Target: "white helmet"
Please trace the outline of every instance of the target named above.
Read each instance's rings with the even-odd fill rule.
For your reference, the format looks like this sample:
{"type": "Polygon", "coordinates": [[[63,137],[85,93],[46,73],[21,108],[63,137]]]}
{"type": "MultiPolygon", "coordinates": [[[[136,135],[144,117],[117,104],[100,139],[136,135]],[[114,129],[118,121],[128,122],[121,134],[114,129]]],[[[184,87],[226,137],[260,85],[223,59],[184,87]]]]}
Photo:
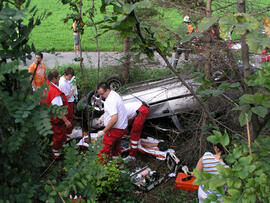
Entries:
{"type": "Polygon", "coordinates": [[[190,22],[190,17],[189,16],[185,16],[184,19],[185,24],[186,23],[190,23],[191,21],[190,22]]]}

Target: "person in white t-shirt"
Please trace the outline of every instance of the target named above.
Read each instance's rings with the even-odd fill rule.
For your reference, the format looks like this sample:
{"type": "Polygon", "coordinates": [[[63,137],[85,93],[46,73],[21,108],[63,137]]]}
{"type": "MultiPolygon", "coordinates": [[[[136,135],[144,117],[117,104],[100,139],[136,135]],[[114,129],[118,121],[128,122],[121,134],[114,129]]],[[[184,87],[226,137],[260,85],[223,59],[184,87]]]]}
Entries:
{"type": "Polygon", "coordinates": [[[104,105],[104,122],[105,128],[101,131],[98,132],[98,137],[104,136],[102,144],[104,144],[103,148],[100,150],[99,157],[99,161],[103,164],[103,155],[114,158],[120,154],[121,147],[120,146],[122,136],[126,133],[128,124],[127,112],[122,99],[120,95],[114,91],[110,89],[109,84],[103,82],[98,85],[97,90],[98,94],[105,100],[104,105]]]}
{"type": "Polygon", "coordinates": [[[131,160],[135,161],[136,159],[137,152],[138,146],[138,142],[141,136],[143,126],[147,117],[149,113],[149,107],[146,103],[139,101],[135,102],[125,104],[125,105],[127,112],[129,122],[133,123],[132,124],[132,127],[130,133],[130,144],[131,150],[130,148],[129,156],[124,159],[125,160],[131,160]]]}
{"type": "Polygon", "coordinates": [[[72,127],[68,128],[67,131],[68,136],[72,133],[73,127],[74,101],[74,92],[75,92],[77,87],[75,85],[73,86],[70,82],[73,76],[74,76],[74,72],[73,68],[69,67],[65,70],[65,71],[63,76],[60,79],[59,84],[59,88],[65,95],[68,101],[68,119],[72,125],[72,127]]]}

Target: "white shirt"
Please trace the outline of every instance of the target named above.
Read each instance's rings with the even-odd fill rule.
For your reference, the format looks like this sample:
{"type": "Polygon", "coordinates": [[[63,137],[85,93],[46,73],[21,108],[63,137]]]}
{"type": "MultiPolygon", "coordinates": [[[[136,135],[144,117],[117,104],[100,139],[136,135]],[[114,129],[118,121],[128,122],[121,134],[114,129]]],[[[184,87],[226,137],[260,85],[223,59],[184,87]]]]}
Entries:
{"type": "Polygon", "coordinates": [[[137,102],[126,103],[125,105],[126,111],[127,109],[127,114],[128,120],[132,120],[137,114],[136,110],[137,111],[142,105],[142,102],[141,101],[137,101],[137,102]]]}
{"type": "MultiPolygon", "coordinates": [[[[68,96],[72,88],[72,86],[68,80],[66,80],[64,76],[62,76],[59,81],[59,89],[66,95],[64,96],[68,96]]],[[[68,100],[68,102],[74,102],[74,96],[72,95],[68,100]]]]}
{"type": "MultiPolygon", "coordinates": [[[[59,95],[55,97],[51,102],[52,105],[63,106],[63,101],[61,96],[59,95]]],[[[58,90],[60,88],[55,84],[51,82],[58,90]]]]}
{"type": "Polygon", "coordinates": [[[116,123],[113,127],[113,128],[124,129],[128,126],[127,112],[122,99],[119,94],[112,90],[111,90],[109,94],[104,103],[104,124],[106,127],[110,120],[112,115],[118,114],[118,119],[116,123]]]}

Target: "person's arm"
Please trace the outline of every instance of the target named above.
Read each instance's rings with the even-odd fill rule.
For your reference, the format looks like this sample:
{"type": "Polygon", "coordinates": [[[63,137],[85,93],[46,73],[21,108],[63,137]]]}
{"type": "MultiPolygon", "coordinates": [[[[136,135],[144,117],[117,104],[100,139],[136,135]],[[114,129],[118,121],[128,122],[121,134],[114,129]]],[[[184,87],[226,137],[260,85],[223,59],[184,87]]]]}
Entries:
{"type": "Polygon", "coordinates": [[[77,29],[77,23],[78,22],[74,21],[72,27],[73,27],[73,31],[76,31],[77,29]]]}
{"type": "Polygon", "coordinates": [[[67,84],[66,82],[62,82],[60,78],[59,84],[59,88],[65,95],[67,99],[67,100],[74,94],[75,88],[71,87],[73,88],[69,91],[69,87],[68,89],[67,84]]]}
{"type": "Polygon", "coordinates": [[[29,80],[32,81],[32,85],[31,83],[32,87],[36,88],[36,86],[33,78],[33,74],[36,66],[35,65],[37,64],[34,63],[30,65],[28,69],[28,72],[32,74],[30,75],[29,80]]]}
{"type": "Polygon", "coordinates": [[[146,148],[151,148],[158,147],[158,143],[154,143],[146,142],[142,140],[141,141],[141,145],[146,148]]]}
{"type": "MultiPolygon", "coordinates": [[[[62,98],[60,95],[56,97],[52,100],[51,105],[63,106],[63,103],[62,98]]],[[[63,120],[67,128],[71,127],[71,123],[70,122],[64,114],[61,119],[63,120]]]]}
{"type": "Polygon", "coordinates": [[[64,122],[67,128],[70,128],[72,126],[70,121],[67,119],[65,115],[64,116],[63,114],[62,119],[64,122]]]}
{"type": "Polygon", "coordinates": [[[75,88],[72,88],[68,95],[66,95],[67,100],[74,94],[75,88]]]}
{"type": "Polygon", "coordinates": [[[203,168],[202,159],[201,157],[197,164],[195,169],[202,171],[203,171],[203,168]]]}
{"type": "Polygon", "coordinates": [[[31,64],[28,69],[28,72],[31,73],[30,78],[30,82],[32,80],[34,69],[33,64],[31,64]]]}
{"type": "Polygon", "coordinates": [[[112,115],[110,120],[109,121],[107,125],[103,130],[104,133],[108,132],[116,123],[118,120],[118,114],[113,114],[115,115],[112,115]]]}

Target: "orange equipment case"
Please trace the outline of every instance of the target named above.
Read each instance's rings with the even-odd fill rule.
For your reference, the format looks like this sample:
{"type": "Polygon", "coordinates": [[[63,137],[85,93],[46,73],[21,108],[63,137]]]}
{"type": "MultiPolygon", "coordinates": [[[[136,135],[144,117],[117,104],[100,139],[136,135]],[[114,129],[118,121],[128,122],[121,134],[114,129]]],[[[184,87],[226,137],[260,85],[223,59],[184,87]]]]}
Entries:
{"type": "Polygon", "coordinates": [[[194,191],[198,190],[199,185],[193,185],[193,183],[195,179],[195,178],[193,175],[191,180],[183,181],[182,179],[188,176],[184,173],[178,173],[175,183],[175,188],[178,189],[189,191],[194,191]]]}

